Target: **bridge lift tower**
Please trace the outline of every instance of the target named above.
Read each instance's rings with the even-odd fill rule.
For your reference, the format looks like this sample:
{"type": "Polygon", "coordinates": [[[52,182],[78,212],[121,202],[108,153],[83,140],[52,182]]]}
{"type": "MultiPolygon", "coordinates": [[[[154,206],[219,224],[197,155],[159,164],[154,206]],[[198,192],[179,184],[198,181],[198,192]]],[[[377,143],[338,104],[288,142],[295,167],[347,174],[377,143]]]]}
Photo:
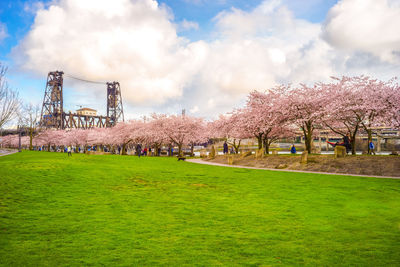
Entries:
{"type": "Polygon", "coordinates": [[[53,72],[49,72],[48,74],[46,86],[42,108],[41,115],[41,126],[46,126],[44,127],[51,128],[64,129],[63,112],[63,71],[55,71],[53,72]]]}
{"type": "Polygon", "coordinates": [[[119,82],[108,82],[107,85],[107,115],[110,119],[110,124],[115,125],[122,117],[122,121],[124,121],[124,116],[122,102],[121,91],[119,82]]]}

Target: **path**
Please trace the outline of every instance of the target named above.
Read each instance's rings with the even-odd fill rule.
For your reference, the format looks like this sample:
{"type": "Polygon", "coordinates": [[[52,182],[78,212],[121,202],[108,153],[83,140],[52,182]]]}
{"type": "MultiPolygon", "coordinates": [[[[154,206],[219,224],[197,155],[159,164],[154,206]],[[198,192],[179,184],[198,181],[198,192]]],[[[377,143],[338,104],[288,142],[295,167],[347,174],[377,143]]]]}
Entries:
{"type": "Polygon", "coordinates": [[[377,178],[396,179],[400,179],[400,177],[384,176],[377,176],[363,175],[351,174],[335,173],[321,172],[305,171],[295,170],[281,169],[263,168],[246,166],[236,165],[232,165],[216,163],[212,162],[204,161],[201,159],[187,159],[186,161],[188,162],[201,164],[218,166],[227,167],[239,168],[254,169],[259,170],[280,171],[288,172],[305,173],[321,174],[334,175],[349,176],[362,177],[377,178]]]}
{"type": "Polygon", "coordinates": [[[8,150],[0,149],[0,156],[4,156],[16,153],[17,152],[19,151],[17,150],[8,150]]]}

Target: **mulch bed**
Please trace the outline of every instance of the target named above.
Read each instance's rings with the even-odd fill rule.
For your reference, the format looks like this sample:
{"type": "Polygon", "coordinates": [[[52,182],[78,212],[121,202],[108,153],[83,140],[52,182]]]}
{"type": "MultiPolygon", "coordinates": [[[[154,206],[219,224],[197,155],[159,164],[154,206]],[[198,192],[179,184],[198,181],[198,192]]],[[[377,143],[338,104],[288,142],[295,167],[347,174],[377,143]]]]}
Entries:
{"type": "MultiPolygon", "coordinates": [[[[400,177],[400,156],[377,156],[367,155],[347,156],[343,158],[339,158],[335,159],[333,155],[308,155],[308,164],[300,164],[300,155],[267,155],[260,159],[256,159],[254,155],[243,157],[239,155],[233,155],[234,159],[233,164],[236,165],[265,168],[269,168],[295,170],[312,171],[320,172],[341,173],[363,175],[391,176],[396,177],[400,177]]],[[[205,160],[218,163],[227,164],[228,161],[226,156],[217,156],[213,159],[205,159],[205,160]]]]}

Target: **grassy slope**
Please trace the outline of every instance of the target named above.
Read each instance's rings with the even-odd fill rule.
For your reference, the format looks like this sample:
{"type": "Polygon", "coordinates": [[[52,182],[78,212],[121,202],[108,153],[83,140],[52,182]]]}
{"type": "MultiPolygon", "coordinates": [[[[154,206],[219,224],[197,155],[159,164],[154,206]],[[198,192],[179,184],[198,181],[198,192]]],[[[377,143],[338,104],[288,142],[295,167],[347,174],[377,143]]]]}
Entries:
{"type": "Polygon", "coordinates": [[[379,266],[400,264],[400,180],[349,177],[250,170],[199,165],[168,158],[143,158],[115,156],[100,156],[74,155],[69,159],[65,154],[41,152],[25,152],[0,158],[0,265],[74,265],[91,264],[156,265],[160,264],[237,265],[370,265],[379,266]]]}

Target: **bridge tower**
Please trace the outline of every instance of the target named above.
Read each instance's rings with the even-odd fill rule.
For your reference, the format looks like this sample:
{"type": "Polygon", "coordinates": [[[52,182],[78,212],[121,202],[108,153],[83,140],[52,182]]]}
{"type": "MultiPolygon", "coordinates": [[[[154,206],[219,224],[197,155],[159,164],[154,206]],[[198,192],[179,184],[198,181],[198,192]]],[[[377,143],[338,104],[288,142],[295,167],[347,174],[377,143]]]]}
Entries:
{"type": "Polygon", "coordinates": [[[53,72],[49,72],[48,74],[46,86],[42,108],[41,112],[40,125],[41,127],[50,128],[64,129],[64,123],[63,100],[63,71],[55,71],[53,72]]]}
{"type": "Polygon", "coordinates": [[[120,85],[119,82],[108,82],[107,85],[107,117],[109,117],[109,122],[110,126],[114,126],[117,122],[121,120],[124,121],[124,117],[122,101],[120,85]]]}

